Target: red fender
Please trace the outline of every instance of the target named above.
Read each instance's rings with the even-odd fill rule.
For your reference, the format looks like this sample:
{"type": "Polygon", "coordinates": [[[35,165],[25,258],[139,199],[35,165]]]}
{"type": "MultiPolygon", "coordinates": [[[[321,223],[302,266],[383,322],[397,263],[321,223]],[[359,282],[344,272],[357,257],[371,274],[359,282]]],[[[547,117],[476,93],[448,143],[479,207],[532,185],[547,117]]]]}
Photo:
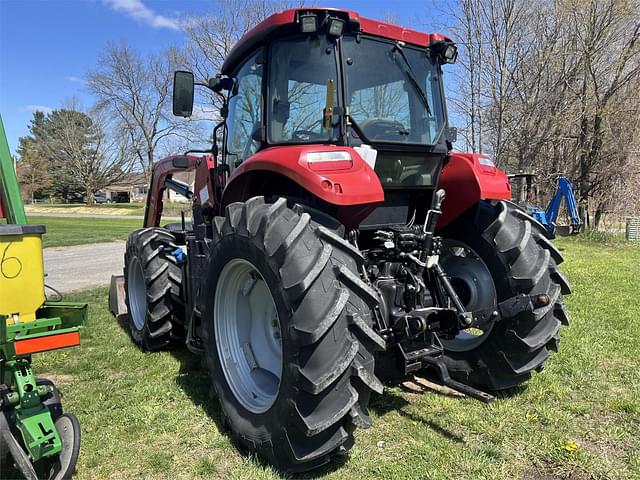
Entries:
{"type": "Polygon", "coordinates": [[[512,198],[511,186],[505,172],[495,166],[491,158],[485,155],[468,153],[452,152],[448,161],[442,170],[439,180],[439,188],[445,188],[446,195],[442,208],[443,213],[439,220],[438,227],[443,227],[447,225],[480,200],[508,200],[512,198]]]}
{"type": "Polygon", "coordinates": [[[370,205],[384,202],[384,193],[378,177],[374,171],[353,148],[328,145],[293,145],[271,147],[260,151],[235,168],[229,179],[223,195],[222,204],[223,208],[230,203],[244,200],[247,195],[245,177],[247,172],[273,172],[288,178],[323,201],[338,206],[370,205]],[[307,160],[308,154],[315,152],[348,152],[351,157],[351,162],[328,162],[313,166],[307,160]]]}

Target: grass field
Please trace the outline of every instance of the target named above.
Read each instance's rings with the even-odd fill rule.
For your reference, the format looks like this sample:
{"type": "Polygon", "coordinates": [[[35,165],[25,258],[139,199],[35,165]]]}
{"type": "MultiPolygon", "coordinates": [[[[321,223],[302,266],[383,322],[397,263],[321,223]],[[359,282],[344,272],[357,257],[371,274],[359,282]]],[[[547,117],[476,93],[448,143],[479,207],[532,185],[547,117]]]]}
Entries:
{"type": "MultiPolygon", "coordinates": [[[[28,215],[36,215],[44,213],[69,213],[97,215],[121,215],[140,216],[144,215],[145,204],[140,201],[135,203],[121,203],[97,204],[91,207],[83,204],[31,204],[25,205],[25,209],[28,215]]],[[[187,203],[173,202],[164,202],[163,209],[165,216],[179,216],[182,210],[189,211],[191,206],[187,203]]]]}
{"type": "Polygon", "coordinates": [[[86,204],[80,203],[57,204],[55,203],[52,204],[46,203],[25,204],[25,208],[30,210],[47,209],[65,209],[88,208],[95,208],[101,210],[119,209],[140,210],[144,210],[144,203],[120,203],[96,204],[92,207],[88,207],[86,204]]]}
{"type": "MultiPolygon", "coordinates": [[[[315,474],[325,479],[588,479],[640,479],[640,321],[639,308],[640,248],[623,245],[607,246],[578,239],[558,240],[567,260],[562,268],[573,284],[574,292],[567,300],[573,323],[562,331],[560,353],[553,355],[544,371],[526,386],[504,394],[492,405],[431,392],[413,393],[400,387],[390,387],[372,400],[373,428],[356,432],[356,444],[348,460],[315,474]]],[[[107,312],[106,288],[73,295],[73,299],[90,302],[90,317],[81,348],[33,357],[37,373],[55,379],[63,391],[65,408],[78,414],[83,430],[83,445],[77,475],[78,479],[123,478],[194,478],[267,479],[280,478],[276,472],[240,452],[221,428],[217,401],[208,399],[208,378],[199,370],[199,359],[185,351],[144,354],[133,347],[124,330],[107,312]]]]}
{"type": "Polygon", "coordinates": [[[30,216],[28,218],[30,224],[42,224],[46,226],[46,233],[43,237],[43,247],[50,247],[65,246],[94,243],[109,242],[119,240],[126,240],[131,231],[141,227],[143,222],[139,219],[103,218],[44,217],[30,216]]]}

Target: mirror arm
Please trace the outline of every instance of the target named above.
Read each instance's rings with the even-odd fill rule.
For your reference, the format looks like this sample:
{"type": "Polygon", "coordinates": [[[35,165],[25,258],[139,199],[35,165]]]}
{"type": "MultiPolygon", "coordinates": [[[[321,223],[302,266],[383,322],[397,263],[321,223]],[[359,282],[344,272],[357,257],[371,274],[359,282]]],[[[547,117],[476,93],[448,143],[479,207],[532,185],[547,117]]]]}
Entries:
{"type": "MultiPolygon", "coordinates": [[[[216,158],[218,155],[217,137],[218,131],[219,129],[224,127],[226,122],[226,119],[224,119],[216,125],[213,130],[212,135],[213,136],[214,146],[216,153],[215,152],[216,158]]],[[[223,162],[225,158],[221,158],[221,162],[223,162]]],[[[224,138],[223,141],[224,143],[224,138]]]]}
{"type": "Polygon", "coordinates": [[[194,86],[201,86],[205,87],[210,90],[216,93],[220,93],[218,92],[216,92],[209,84],[201,82],[194,82],[194,86]]]}

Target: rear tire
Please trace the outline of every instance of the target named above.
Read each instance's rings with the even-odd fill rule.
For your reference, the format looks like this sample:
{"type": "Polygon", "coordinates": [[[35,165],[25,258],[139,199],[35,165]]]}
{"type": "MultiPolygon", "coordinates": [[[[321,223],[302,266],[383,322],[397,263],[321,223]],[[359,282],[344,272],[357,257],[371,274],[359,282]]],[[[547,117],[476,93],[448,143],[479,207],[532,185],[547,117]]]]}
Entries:
{"type": "Polygon", "coordinates": [[[167,347],[172,342],[184,338],[184,303],[181,296],[182,290],[182,270],[173,254],[178,247],[175,243],[175,237],[163,228],[145,228],[134,232],[129,236],[125,255],[124,278],[129,324],[132,339],[142,350],[153,351],[167,347]]]}
{"type": "MultiPolygon", "coordinates": [[[[311,222],[309,214],[287,208],[284,198],[267,205],[262,197],[255,197],[244,203],[234,203],[227,207],[225,218],[216,217],[214,224],[214,243],[206,291],[208,295],[203,321],[206,358],[225,420],[238,442],[282,471],[292,472],[309,470],[325,464],[338,454],[346,453],[353,445],[353,431],[356,426],[366,428],[372,424],[367,409],[371,390],[382,393],[382,385],[374,374],[374,351],[384,347],[384,341],[372,330],[371,308],[378,304],[377,295],[361,280],[358,272],[363,260],[358,250],[328,229],[311,222]],[[237,380],[229,381],[223,368],[232,356],[225,347],[232,344],[216,338],[227,319],[214,317],[216,310],[214,298],[220,288],[219,279],[233,278],[223,273],[236,265],[251,265],[268,286],[277,314],[281,344],[282,365],[277,391],[267,403],[254,405],[250,398],[239,401],[237,380]]],[[[246,361],[251,371],[262,369],[261,358],[251,350],[256,361],[249,354],[246,361]]],[[[236,296],[247,295],[247,290],[241,290],[236,296]]],[[[255,317],[252,312],[244,317],[255,317]]]]}
{"type": "Polygon", "coordinates": [[[562,296],[571,293],[569,284],[557,267],[563,260],[559,251],[547,239],[544,227],[515,205],[507,202],[491,203],[481,201],[476,210],[462,217],[443,232],[442,237],[466,244],[475,251],[491,273],[499,303],[518,294],[537,295],[546,294],[550,300],[548,305],[537,308],[532,312],[523,312],[511,318],[503,318],[492,325],[481,342],[474,342],[470,348],[460,348],[454,352],[453,343],[444,341],[444,358],[452,377],[459,381],[490,390],[499,390],[514,387],[528,380],[534,370],[541,370],[551,351],[557,351],[559,346],[559,328],[568,324],[568,317],[562,296]]]}

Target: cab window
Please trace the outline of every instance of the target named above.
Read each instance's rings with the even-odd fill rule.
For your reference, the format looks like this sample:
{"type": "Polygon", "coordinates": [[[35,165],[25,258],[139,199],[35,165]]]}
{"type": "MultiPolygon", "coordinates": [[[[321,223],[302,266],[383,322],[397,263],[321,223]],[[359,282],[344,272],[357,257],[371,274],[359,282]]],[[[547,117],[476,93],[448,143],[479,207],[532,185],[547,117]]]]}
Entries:
{"type": "Polygon", "coordinates": [[[268,137],[270,143],[311,143],[330,140],[336,137],[338,132],[337,128],[323,125],[323,113],[329,101],[335,113],[338,105],[338,86],[335,43],[322,35],[283,39],[273,42],[270,54],[270,64],[268,110],[268,137]]]}
{"type": "Polygon", "coordinates": [[[228,163],[232,169],[244,160],[257,152],[261,143],[262,99],[262,89],[263,67],[259,60],[261,56],[259,51],[247,60],[241,67],[236,75],[237,93],[233,94],[229,102],[227,154],[229,159],[228,163]]]}

